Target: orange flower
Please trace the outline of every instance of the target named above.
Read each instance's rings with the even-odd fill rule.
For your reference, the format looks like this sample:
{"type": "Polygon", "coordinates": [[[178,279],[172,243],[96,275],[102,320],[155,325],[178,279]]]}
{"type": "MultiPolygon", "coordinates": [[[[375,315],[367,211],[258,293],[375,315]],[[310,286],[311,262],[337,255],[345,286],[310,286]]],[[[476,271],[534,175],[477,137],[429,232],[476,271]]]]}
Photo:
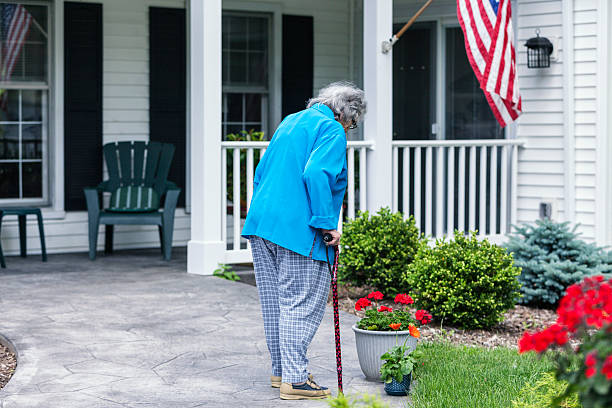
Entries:
{"type": "Polygon", "coordinates": [[[401,327],[401,323],[391,323],[393,324],[389,324],[389,327],[393,329],[393,330],[397,330],[401,327]]]}
{"type": "Polygon", "coordinates": [[[411,323],[408,328],[411,336],[417,338],[421,337],[420,336],[420,333],[418,329],[413,325],[411,323]]]}

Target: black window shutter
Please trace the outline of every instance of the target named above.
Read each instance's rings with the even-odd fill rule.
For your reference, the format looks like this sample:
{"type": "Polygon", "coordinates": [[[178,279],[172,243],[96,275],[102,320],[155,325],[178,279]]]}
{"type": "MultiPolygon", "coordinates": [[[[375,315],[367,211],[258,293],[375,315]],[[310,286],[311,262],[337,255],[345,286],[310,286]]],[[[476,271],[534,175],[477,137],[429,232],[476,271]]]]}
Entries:
{"type": "Polygon", "coordinates": [[[174,144],[176,148],[171,168],[167,179],[177,184],[183,191],[179,198],[178,207],[185,207],[186,148],[186,14],[184,9],[150,7],[149,12],[150,94],[150,140],[174,144]]]}
{"type": "Polygon", "coordinates": [[[65,210],[72,211],[86,209],[83,188],[97,185],[102,179],[102,92],[103,59],[102,36],[102,4],[66,2],[64,8],[64,119],[65,210]]]}
{"type": "Polygon", "coordinates": [[[314,49],[313,16],[283,15],[282,26],[282,117],[304,109],[307,101],[311,98],[313,90],[314,62],[314,49]]]}

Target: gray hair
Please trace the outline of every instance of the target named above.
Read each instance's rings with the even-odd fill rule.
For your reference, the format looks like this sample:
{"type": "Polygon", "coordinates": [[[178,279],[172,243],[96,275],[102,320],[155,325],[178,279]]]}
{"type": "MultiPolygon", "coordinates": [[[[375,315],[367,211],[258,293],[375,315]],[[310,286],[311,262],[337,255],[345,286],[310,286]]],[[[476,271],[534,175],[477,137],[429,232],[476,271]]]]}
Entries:
{"type": "Polygon", "coordinates": [[[362,118],[366,111],[367,107],[364,91],[349,81],[332,82],[320,90],[318,96],[310,99],[307,105],[307,109],[318,103],[326,105],[338,116],[340,120],[346,123],[357,122],[362,118]]]}

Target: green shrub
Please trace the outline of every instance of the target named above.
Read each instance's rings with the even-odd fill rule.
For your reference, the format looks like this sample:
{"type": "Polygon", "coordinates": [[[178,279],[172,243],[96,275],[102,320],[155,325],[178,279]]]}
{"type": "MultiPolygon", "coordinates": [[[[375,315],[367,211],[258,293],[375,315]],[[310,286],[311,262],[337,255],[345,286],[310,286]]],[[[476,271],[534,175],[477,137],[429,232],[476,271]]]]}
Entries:
{"type": "Polygon", "coordinates": [[[393,213],[387,208],[381,208],[377,214],[372,216],[367,212],[360,212],[354,220],[349,221],[344,224],[341,242],[339,280],[357,285],[368,285],[386,293],[395,293],[402,292],[401,282],[407,267],[413,260],[418,248],[425,241],[418,229],[412,216],[405,221],[401,213],[393,213]]]}
{"type": "Polygon", "coordinates": [[[421,247],[406,276],[406,280],[418,306],[429,311],[436,319],[465,328],[483,328],[490,327],[503,320],[503,313],[513,307],[519,296],[519,284],[516,278],[521,271],[514,266],[512,256],[503,249],[485,240],[479,241],[474,232],[468,237],[457,231],[454,240],[438,240],[433,248],[426,246],[421,247]]]}
{"type": "MultiPolygon", "coordinates": [[[[533,385],[528,383],[521,389],[516,399],[512,401],[512,408],[550,408],[558,397],[565,393],[568,386],[567,382],[556,380],[554,373],[550,372],[544,372],[540,377],[533,385]]],[[[581,408],[582,406],[579,402],[577,393],[559,403],[559,408],[581,408]]]]}
{"type": "Polygon", "coordinates": [[[513,253],[516,265],[523,269],[519,279],[522,285],[521,290],[523,296],[518,302],[543,307],[554,307],[563,295],[568,287],[583,280],[584,277],[612,272],[612,256],[601,248],[581,240],[576,232],[576,227],[570,230],[569,223],[559,223],[549,220],[539,220],[533,225],[525,224],[515,228],[515,233],[510,235],[506,247],[509,252],[513,253]]]}

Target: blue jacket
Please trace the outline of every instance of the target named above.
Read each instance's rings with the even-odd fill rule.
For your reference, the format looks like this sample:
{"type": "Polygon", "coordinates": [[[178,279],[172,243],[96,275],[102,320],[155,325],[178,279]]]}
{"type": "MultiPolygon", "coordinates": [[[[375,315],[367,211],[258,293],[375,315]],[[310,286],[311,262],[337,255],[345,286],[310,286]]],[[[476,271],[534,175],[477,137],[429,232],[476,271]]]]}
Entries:
{"type": "Polygon", "coordinates": [[[317,104],[312,107],[286,117],[276,131],[263,157],[257,167],[254,177],[254,192],[242,234],[246,238],[252,235],[266,239],[276,244],[305,256],[309,256],[311,249],[314,260],[326,261],[326,246],[322,239],[320,229],[332,230],[337,228],[340,211],[347,185],[346,154],[346,136],[343,127],[334,117],[332,110],[323,104],[317,104]]]}

